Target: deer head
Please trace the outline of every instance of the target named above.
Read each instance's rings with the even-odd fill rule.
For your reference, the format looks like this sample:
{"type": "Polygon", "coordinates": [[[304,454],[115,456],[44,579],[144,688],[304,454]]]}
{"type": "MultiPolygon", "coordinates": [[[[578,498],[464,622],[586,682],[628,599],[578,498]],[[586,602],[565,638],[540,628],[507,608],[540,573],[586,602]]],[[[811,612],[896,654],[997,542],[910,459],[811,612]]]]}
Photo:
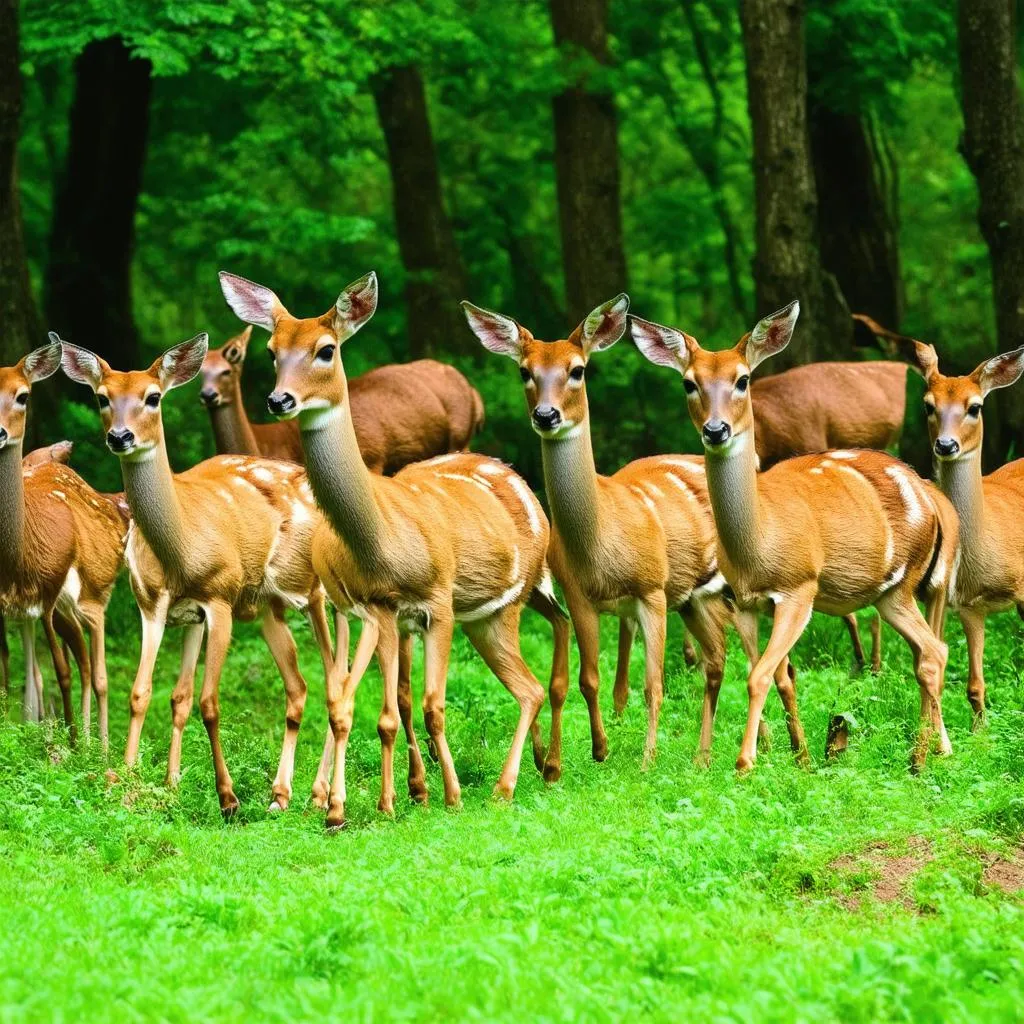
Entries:
{"type": "Polygon", "coordinates": [[[14,367],[0,368],[0,449],[10,446],[20,446],[24,440],[30,394],[33,384],[52,375],[61,366],[61,345],[59,339],[51,335],[51,343],[27,354],[14,367]]]}
{"type": "Polygon", "coordinates": [[[208,408],[215,408],[231,404],[239,387],[243,366],[252,332],[251,325],[219,348],[208,351],[201,368],[201,388],[199,396],[201,403],[208,408]]]}

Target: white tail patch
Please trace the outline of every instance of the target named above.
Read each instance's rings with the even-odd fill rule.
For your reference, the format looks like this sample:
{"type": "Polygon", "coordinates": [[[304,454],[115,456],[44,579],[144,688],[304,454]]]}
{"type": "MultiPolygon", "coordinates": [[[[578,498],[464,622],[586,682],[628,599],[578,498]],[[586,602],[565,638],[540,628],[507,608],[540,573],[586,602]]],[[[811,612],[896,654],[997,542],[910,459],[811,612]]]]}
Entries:
{"type": "Polygon", "coordinates": [[[888,466],[885,471],[896,484],[907,509],[907,520],[910,525],[918,525],[924,521],[925,515],[917,489],[907,472],[901,466],[888,466]]]}
{"type": "Polygon", "coordinates": [[[521,478],[511,472],[508,476],[508,482],[522,502],[526,511],[531,531],[534,535],[539,535],[542,531],[539,507],[536,498],[521,478]]]}
{"type": "Polygon", "coordinates": [[[553,581],[549,570],[545,562],[543,569],[541,579],[535,589],[553,602],[557,602],[557,598],[554,591],[553,581]]]}
{"type": "Polygon", "coordinates": [[[703,598],[719,594],[723,591],[726,585],[726,580],[724,576],[721,572],[716,572],[714,576],[704,584],[694,589],[690,595],[690,600],[703,598]]]}
{"type": "Polygon", "coordinates": [[[882,585],[880,593],[885,593],[897,586],[904,578],[906,574],[906,565],[904,564],[896,568],[887,578],[882,585]]]}

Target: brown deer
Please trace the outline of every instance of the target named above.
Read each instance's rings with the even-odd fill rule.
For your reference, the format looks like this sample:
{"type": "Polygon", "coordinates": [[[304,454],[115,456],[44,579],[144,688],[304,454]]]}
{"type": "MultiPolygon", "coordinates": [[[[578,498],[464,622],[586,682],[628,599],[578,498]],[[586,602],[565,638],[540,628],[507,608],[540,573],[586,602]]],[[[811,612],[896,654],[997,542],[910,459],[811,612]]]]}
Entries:
{"type": "Polygon", "coordinates": [[[788,345],[800,310],[796,302],[765,318],[733,348],[715,352],[703,349],[691,335],[631,317],[631,333],[641,351],[654,363],[677,369],[682,375],[691,417],[704,442],[708,483],[718,534],[718,562],[741,608],[771,608],[774,618],[771,639],[748,677],[748,719],[737,769],[751,769],[756,756],[757,728],[771,679],[802,633],[814,609],[841,616],[871,605],[911,645],[921,694],[921,726],[913,757],[915,769],[924,765],[934,728],[943,754],[951,749],[942,719],[941,702],[947,648],[935,633],[941,624],[958,556],[959,518],[946,497],[888,454],[863,450],[832,451],[785,460],[763,474],[758,472],[749,377],[759,364],[788,345]],[[928,597],[930,627],[914,600],[919,590],[928,597]]]}
{"type": "Polygon", "coordinates": [[[151,696],[153,667],[167,623],[187,625],[180,677],[171,698],[173,728],[167,770],[168,784],[175,785],[180,777],[181,739],[192,706],[194,678],[205,626],[207,641],[200,709],[210,740],[221,812],[229,817],[239,806],[220,742],[219,682],[235,619],[251,620],[261,615],[263,635],[284,681],[287,698],[285,735],[270,809],[285,809],[291,797],[295,748],[307,690],[298,668],[295,644],[284,618],[288,607],[308,612],[326,668],[333,662],[323,589],[311,568],[310,545],[319,520],[302,467],[274,460],[240,456],[215,456],[180,474],[171,471],[160,410],[165,393],[194,379],[207,351],[207,335],[201,334],[168,350],[144,371],[118,372],[90,351],[65,343],[63,365],[67,376],[95,391],[108,448],[119,458],[132,518],[126,553],[132,589],[142,615],[142,653],[131,696],[131,715],[125,758],[129,766],[136,764],[143,723],[151,696]]]}
{"type": "Polygon", "coordinates": [[[924,401],[938,484],[960,516],[961,557],[953,598],[966,635],[969,664],[967,695],[973,710],[973,728],[983,725],[985,713],[984,649],[986,616],[1015,606],[1024,619],[1024,459],[1017,459],[986,475],[982,474],[983,404],[989,392],[1015,384],[1024,372],[1024,347],[985,360],[968,376],[944,376],[940,371],[935,347],[909,338],[899,338],[927,383],[924,401]]]}
{"type": "MultiPolygon", "coordinates": [[[[372,472],[392,474],[412,462],[467,448],[484,421],[483,399],[456,368],[431,360],[420,360],[407,364],[383,366],[349,381],[351,413],[362,458],[372,472]]],[[[203,363],[200,399],[209,411],[218,453],[262,455],[302,463],[304,454],[297,424],[289,420],[257,425],[249,422],[242,396],[242,373],[252,330],[251,325],[220,348],[210,351],[203,363]]]]}
{"type": "Polygon", "coordinates": [[[365,623],[349,674],[339,658],[327,679],[328,711],[335,741],[335,772],[329,795],[327,826],[340,827],[345,821],[345,755],[357,686],[375,648],[383,677],[383,705],[377,728],[382,744],[381,812],[394,811],[393,753],[400,712],[409,742],[409,792],[415,800],[427,797],[423,763],[411,729],[410,694],[399,689],[398,650],[400,633],[422,633],[425,652],[424,719],[442,769],[446,805],[458,805],[461,790],[445,735],[445,699],[449,656],[455,624],[460,622],[471,643],[520,705],[519,721],[494,794],[509,799],[514,795],[526,733],[531,733],[538,769],[545,761],[536,720],[545,693],[523,660],[519,648],[519,621],[523,606],[529,602],[553,623],[556,641],[551,689],[563,687],[568,668],[568,624],[553,597],[545,561],[550,529],[539,503],[520,476],[498,461],[478,455],[453,453],[409,466],[392,478],[372,474],[361,458],[351,413],[340,347],[372,317],[377,305],[377,280],[372,272],[347,287],[327,314],[310,318],[294,318],[270,289],[222,271],[220,277],[225,299],[242,321],[267,328],[278,379],[267,406],[274,415],[299,422],[312,487],[327,522],[318,529],[313,542],[313,562],[335,605],[359,615],[365,623]]]}
{"type": "Polygon", "coordinates": [[[105,656],[105,612],[123,559],[126,525],[116,509],[66,465],[45,460],[25,470],[21,462],[27,412],[32,385],[54,374],[62,362],[59,340],[30,353],[14,367],[0,369],[0,611],[6,620],[20,620],[25,659],[24,720],[36,720],[42,715],[42,687],[35,654],[35,622],[42,621],[61,692],[65,722],[74,738],[75,728],[70,692],[70,669],[57,634],[58,625],[78,663],[82,688],[82,721],[86,737],[91,731],[91,691],[97,694],[100,740],[105,750],[108,742],[107,678],[105,656]],[[89,646],[84,639],[83,627],[89,631],[89,646]]]}
{"type": "MultiPolygon", "coordinates": [[[[463,302],[470,327],[488,351],[511,357],[518,365],[532,427],[540,435],[545,485],[554,525],[548,557],[553,573],[564,591],[580,651],[580,686],[589,710],[593,758],[604,761],[608,746],[599,704],[599,614],[619,616],[619,650],[614,692],[615,712],[622,713],[629,694],[629,654],[638,623],[646,651],[645,692],[649,719],[643,761],[648,765],[655,755],[657,726],[663,691],[663,666],[667,611],[678,611],[704,651],[705,694],[700,744],[700,759],[709,759],[714,715],[725,665],[725,627],[733,616],[722,595],[724,580],[717,568],[715,530],[701,459],[670,454],[633,461],[609,478],[596,473],[585,379],[590,357],[615,345],[626,329],[629,300],[624,293],[596,308],[565,341],[541,342],[515,320],[463,302]]],[[[560,722],[566,691],[552,692],[552,751],[560,749],[560,722]]],[[[743,635],[751,665],[758,657],[756,617],[745,617],[743,635]]],[[[786,675],[779,690],[785,694],[790,681],[786,675]]]]}

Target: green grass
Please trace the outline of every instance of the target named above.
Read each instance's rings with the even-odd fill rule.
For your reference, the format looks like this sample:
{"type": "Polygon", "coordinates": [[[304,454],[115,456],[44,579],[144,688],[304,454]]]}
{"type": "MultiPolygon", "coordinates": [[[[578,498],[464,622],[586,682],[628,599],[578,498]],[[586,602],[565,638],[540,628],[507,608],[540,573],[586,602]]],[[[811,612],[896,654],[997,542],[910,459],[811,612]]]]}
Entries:
{"type": "MultiPolygon", "coordinates": [[[[449,681],[449,738],[463,786],[462,812],[444,810],[438,768],[427,762],[433,804],[422,809],[401,798],[394,821],[377,815],[379,678],[374,669],[360,690],[349,761],[349,828],[329,836],[307,801],[325,724],[321,678],[308,627],[297,626],[311,694],[300,740],[295,801],[283,816],[265,814],[283,723],[283,696],[268,655],[252,628],[238,628],[222,688],[222,732],[243,812],[231,825],[220,822],[204,730],[196,717],[186,733],[183,782],[175,794],[162,788],[178,640],[169,634],[146,727],[141,768],[109,785],[97,751],[69,752],[59,729],[17,726],[17,708],[0,728],[0,936],[5,955],[0,985],[0,1020],[385,1019],[831,1021],[1020,1021],[1024,1005],[1024,901],[982,881],[983,856],[1019,845],[1024,828],[1024,690],[1020,673],[1021,629],[1014,616],[992,620],[987,656],[991,714],[987,731],[971,736],[964,687],[966,655],[959,625],[951,625],[946,714],[955,754],[915,778],[906,771],[918,704],[907,652],[890,631],[882,676],[850,675],[846,634],[838,621],[817,618],[797,649],[798,688],[814,764],[807,772],[792,763],[777,697],[767,707],[775,741],[748,778],[732,770],[745,715],[741,657],[732,649],[710,770],[693,765],[702,682],[682,665],[677,624],[670,629],[667,688],[655,768],[640,772],[644,717],[639,644],[633,658],[634,692],[621,723],[610,714],[615,624],[605,623],[602,670],[611,752],[605,764],[592,763],[584,703],[574,686],[567,707],[564,779],[546,788],[526,756],[514,805],[497,805],[490,798],[515,720],[515,704],[459,637],[449,681]],[[904,901],[882,902],[872,897],[872,867],[845,870],[834,861],[881,841],[898,855],[912,836],[928,839],[934,856],[907,880],[904,901]],[[850,711],[857,722],[848,754],[831,766],[822,757],[827,721],[837,711],[850,711]]],[[[126,626],[112,642],[112,749],[122,748],[137,632],[126,626]]],[[[526,613],[523,650],[539,676],[546,676],[550,638],[544,622],[526,613]]]]}

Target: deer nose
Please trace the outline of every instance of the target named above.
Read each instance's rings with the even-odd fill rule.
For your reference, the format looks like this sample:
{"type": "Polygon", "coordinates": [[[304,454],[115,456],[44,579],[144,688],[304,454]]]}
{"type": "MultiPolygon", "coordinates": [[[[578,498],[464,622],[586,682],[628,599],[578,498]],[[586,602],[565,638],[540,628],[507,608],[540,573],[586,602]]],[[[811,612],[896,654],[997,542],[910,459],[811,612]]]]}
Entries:
{"type": "Polygon", "coordinates": [[[107,444],[111,451],[115,453],[123,453],[131,449],[135,444],[135,436],[132,431],[126,428],[121,428],[108,431],[107,436],[107,444]]]}
{"type": "Polygon", "coordinates": [[[723,421],[719,420],[709,420],[704,425],[702,429],[702,434],[705,444],[715,446],[723,444],[728,441],[731,435],[731,427],[723,421]]]}
{"type": "Polygon", "coordinates": [[[532,417],[535,424],[539,429],[546,430],[551,430],[558,426],[562,419],[560,411],[549,405],[545,406],[538,406],[533,410],[532,417]]]}
{"type": "Polygon", "coordinates": [[[293,395],[287,392],[274,391],[268,396],[267,405],[270,412],[274,415],[282,415],[295,410],[297,406],[297,402],[293,395]]]}
{"type": "Polygon", "coordinates": [[[9,437],[8,433],[5,428],[0,427],[0,448],[5,446],[9,437]]]}
{"type": "Polygon", "coordinates": [[[217,391],[211,388],[203,388],[199,395],[200,400],[204,405],[209,406],[215,405],[219,397],[217,391]]]}
{"type": "Polygon", "coordinates": [[[935,454],[941,457],[950,457],[959,453],[960,449],[959,443],[953,438],[944,436],[937,438],[934,444],[934,450],[935,454]]]}

